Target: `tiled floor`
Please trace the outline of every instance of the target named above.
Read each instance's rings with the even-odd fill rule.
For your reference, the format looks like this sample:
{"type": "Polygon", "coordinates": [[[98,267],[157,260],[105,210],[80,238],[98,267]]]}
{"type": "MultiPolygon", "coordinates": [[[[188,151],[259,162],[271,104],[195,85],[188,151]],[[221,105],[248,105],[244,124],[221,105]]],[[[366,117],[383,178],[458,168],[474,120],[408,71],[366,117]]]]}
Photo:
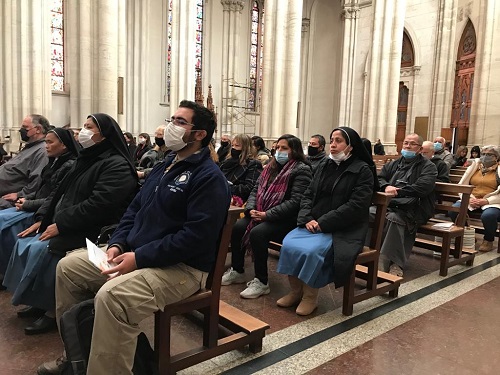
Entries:
{"type": "MultiPolygon", "coordinates": [[[[411,259],[397,300],[379,297],[354,305],[354,317],[345,317],[340,314],[342,290],[328,287],[321,289],[318,310],[309,317],[298,317],[292,309],[277,308],[274,302],[288,290],[286,277],[275,273],[277,259],[273,256],[269,257],[271,294],[254,300],[244,300],[238,296],[244,285],[223,286],[221,299],[268,323],[271,327],[265,338],[263,352],[252,356],[247,350],[235,351],[180,372],[184,374],[248,374],[252,373],[271,374],[388,374],[497,374],[500,363],[497,350],[500,339],[500,326],[496,323],[500,314],[500,295],[497,291],[500,286],[500,255],[495,253],[481,254],[477,257],[473,268],[462,266],[452,267],[447,278],[438,277],[439,260],[426,251],[417,249],[411,259]]],[[[16,375],[33,374],[40,363],[57,357],[63,350],[57,333],[34,336],[25,336],[22,328],[30,321],[17,318],[8,293],[3,290],[0,294],[0,375],[16,375]]],[[[194,324],[183,318],[176,318],[172,350],[176,352],[195,345],[201,336],[200,331],[194,324]]],[[[148,319],[142,326],[151,339],[152,333],[152,319],[148,319]]],[[[247,280],[253,279],[252,264],[247,261],[247,280]]]]}

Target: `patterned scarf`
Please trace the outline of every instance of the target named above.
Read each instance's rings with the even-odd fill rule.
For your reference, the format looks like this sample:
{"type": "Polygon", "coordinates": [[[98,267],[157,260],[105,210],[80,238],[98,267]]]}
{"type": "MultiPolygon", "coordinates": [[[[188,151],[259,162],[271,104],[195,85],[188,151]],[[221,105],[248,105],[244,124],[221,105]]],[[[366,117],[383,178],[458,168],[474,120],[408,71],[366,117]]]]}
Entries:
{"type": "MultiPolygon", "coordinates": [[[[256,200],[256,210],[264,212],[271,208],[280,204],[283,200],[287,190],[290,176],[297,162],[296,160],[290,160],[282,169],[273,181],[269,185],[268,181],[272,172],[270,167],[264,168],[264,170],[259,178],[256,200]]],[[[242,238],[242,249],[247,249],[247,253],[252,254],[253,257],[252,249],[249,241],[249,237],[251,229],[260,223],[255,221],[254,219],[251,219],[242,238]]]]}

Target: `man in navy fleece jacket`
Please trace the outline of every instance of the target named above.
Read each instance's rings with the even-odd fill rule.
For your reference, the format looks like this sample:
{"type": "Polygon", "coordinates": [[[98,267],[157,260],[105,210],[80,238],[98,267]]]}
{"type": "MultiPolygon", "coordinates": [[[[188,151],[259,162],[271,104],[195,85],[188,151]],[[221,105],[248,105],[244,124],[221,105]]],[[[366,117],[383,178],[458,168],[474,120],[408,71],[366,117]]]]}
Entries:
{"type": "MultiPolygon", "coordinates": [[[[95,293],[95,317],[91,351],[87,370],[88,374],[131,374],[140,322],[168,304],[187,298],[203,287],[208,273],[214,265],[217,249],[217,241],[229,208],[230,196],[226,179],[215,163],[211,160],[208,144],[216,127],[212,113],[207,109],[189,101],[182,101],[165,130],[165,142],[170,149],[178,150],[153,169],[142,188],[128,208],[111,239],[107,250],[108,260],[117,263],[115,267],[101,273],[88,259],[86,250],[72,252],[59,262],[56,277],[56,312],[58,321],[62,314],[72,306],[88,298],[89,293],[95,293]]],[[[63,356],[54,362],[41,365],[38,374],[58,374],[68,364],[63,356]]]]}

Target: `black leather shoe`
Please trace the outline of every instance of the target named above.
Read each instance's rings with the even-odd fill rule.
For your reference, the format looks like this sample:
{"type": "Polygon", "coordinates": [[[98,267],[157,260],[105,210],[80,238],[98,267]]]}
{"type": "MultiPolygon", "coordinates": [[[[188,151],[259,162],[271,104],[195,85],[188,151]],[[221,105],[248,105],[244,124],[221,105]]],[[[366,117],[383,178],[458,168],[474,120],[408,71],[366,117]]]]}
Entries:
{"type": "Polygon", "coordinates": [[[45,314],[45,310],[44,310],[30,306],[29,306],[17,311],[17,316],[20,318],[39,318],[43,315],[45,314]]]}
{"type": "Polygon", "coordinates": [[[26,335],[35,335],[57,330],[56,319],[44,315],[38,319],[29,326],[24,329],[26,335]]]}

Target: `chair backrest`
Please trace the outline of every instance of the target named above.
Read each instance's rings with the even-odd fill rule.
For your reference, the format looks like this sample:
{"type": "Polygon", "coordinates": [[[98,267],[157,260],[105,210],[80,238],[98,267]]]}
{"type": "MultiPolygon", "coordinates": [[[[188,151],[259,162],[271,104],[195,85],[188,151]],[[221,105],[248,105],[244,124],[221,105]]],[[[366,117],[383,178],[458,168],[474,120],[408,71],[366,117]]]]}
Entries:
{"type": "Polygon", "coordinates": [[[473,185],[463,185],[448,183],[436,182],[435,189],[436,200],[435,207],[435,211],[441,213],[446,213],[450,211],[459,213],[454,223],[462,228],[465,224],[467,215],[467,208],[469,204],[470,196],[474,187],[473,185]],[[461,196],[461,203],[460,207],[453,207],[452,204],[459,199],[459,193],[461,196]]]}
{"type": "Polygon", "coordinates": [[[388,206],[391,196],[385,193],[379,192],[374,192],[372,199],[372,205],[376,205],[376,212],[374,222],[370,224],[372,225],[372,229],[369,246],[371,249],[380,250],[382,242],[383,232],[384,227],[385,223],[385,218],[388,206]]]}
{"type": "Polygon", "coordinates": [[[228,211],[228,214],[224,225],[221,232],[216,260],[214,267],[208,276],[206,283],[206,289],[212,291],[212,295],[218,300],[220,297],[221,281],[224,271],[224,267],[229,247],[232,229],[235,222],[243,210],[241,207],[231,206],[228,211]]]}

